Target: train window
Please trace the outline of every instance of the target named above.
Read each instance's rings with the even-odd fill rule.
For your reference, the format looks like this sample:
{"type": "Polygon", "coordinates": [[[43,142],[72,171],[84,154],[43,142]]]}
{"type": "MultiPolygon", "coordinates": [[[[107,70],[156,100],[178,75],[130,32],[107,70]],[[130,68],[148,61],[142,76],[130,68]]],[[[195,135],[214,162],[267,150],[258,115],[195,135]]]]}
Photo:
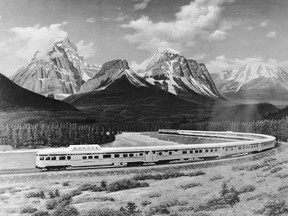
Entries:
{"type": "Polygon", "coordinates": [[[187,154],[187,151],[182,151],[182,154],[187,154]]]}
{"type": "Polygon", "coordinates": [[[128,154],[123,154],[123,157],[128,157],[128,154]]]}
{"type": "Polygon", "coordinates": [[[143,153],[140,153],[139,156],[143,156],[143,153]]]}
{"type": "Polygon", "coordinates": [[[153,155],[154,154],[157,152],[153,151],[153,155]]]}
{"type": "Polygon", "coordinates": [[[198,153],[198,150],[195,150],[195,153],[198,153]]]}
{"type": "Polygon", "coordinates": [[[172,155],[172,152],[169,152],[169,155],[172,155]]]}
{"type": "Polygon", "coordinates": [[[209,152],[208,148],[207,150],[206,148],[205,152],[209,152]]]}
{"type": "Polygon", "coordinates": [[[98,154],[97,156],[94,156],[94,159],[98,159],[99,158],[98,154]]]}
{"type": "Polygon", "coordinates": [[[44,160],[44,157],[40,157],[40,160],[44,160]]]}
{"type": "Polygon", "coordinates": [[[61,156],[60,155],[59,160],[65,160],[67,158],[65,156],[61,156]]]}
{"type": "Polygon", "coordinates": [[[199,150],[199,153],[202,153],[202,150],[199,150]]]}
{"type": "Polygon", "coordinates": [[[93,156],[88,156],[88,159],[93,159],[93,156]]]}
{"type": "Polygon", "coordinates": [[[131,153],[130,152],[129,157],[133,157],[135,155],[131,153]]]}
{"type": "Polygon", "coordinates": [[[241,149],[241,147],[238,147],[238,149],[241,149]]]}
{"type": "Polygon", "coordinates": [[[111,158],[111,155],[103,155],[103,158],[111,158]]]}
{"type": "Polygon", "coordinates": [[[226,151],[228,151],[228,148],[226,148],[226,151]]]}
{"type": "Polygon", "coordinates": [[[67,156],[67,160],[71,160],[71,156],[67,156]]]}
{"type": "Polygon", "coordinates": [[[51,160],[56,160],[56,159],[55,155],[54,157],[51,157],[51,160]]]}
{"type": "Polygon", "coordinates": [[[190,154],[194,153],[193,152],[193,150],[190,150],[190,154]]]}
{"type": "Polygon", "coordinates": [[[115,154],[114,156],[115,158],[119,158],[121,156],[119,154],[115,154]]]}
{"type": "Polygon", "coordinates": [[[87,156],[82,156],[83,159],[87,159],[87,156]]]}
{"type": "Polygon", "coordinates": [[[46,157],[45,160],[50,160],[50,157],[46,157]]]}
{"type": "Polygon", "coordinates": [[[213,152],[213,149],[211,149],[210,152],[213,152]]]}

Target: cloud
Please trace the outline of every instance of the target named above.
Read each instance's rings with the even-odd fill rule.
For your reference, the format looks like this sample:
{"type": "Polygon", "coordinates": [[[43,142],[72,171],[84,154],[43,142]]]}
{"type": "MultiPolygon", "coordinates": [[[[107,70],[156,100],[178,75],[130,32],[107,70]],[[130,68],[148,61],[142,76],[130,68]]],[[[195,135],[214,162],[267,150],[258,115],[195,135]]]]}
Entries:
{"type": "Polygon", "coordinates": [[[266,20],[262,22],[258,25],[263,28],[267,27],[268,23],[270,20],[266,20]]]}
{"type": "Polygon", "coordinates": [[[248,63],[263,62],[263,59],[260,57],[251,57],[244,59],[240,59],[236,58],[236,59],[227,58],[227,57],[223,55],[219,55],[221,56],[217,56],[214,60],[212,60],[206,65],[210,73],[220,73],[225,70],[236,69],[248,63]]]}
{"type": "Polygon", "coordinates": [[[103,16],[101,17],[103,21],[109,21],[111,19],[108,17],[103,16]]]}
{"type": "Polygon", "coordinates": [[[14,33],[14,37],[11,39],[21,43],[23,43],[22,44],[21,48],[17,49],[15,54],[19,57],[28,60],[30,60],[36,52],[37,51],[39,51],[37,56],[45,55],[51,50],[52,46],[51,46],[54,42],[56,38],[61,37],[66,37],[68,36],[67,32],[62,29],[62,27],[68,23],[64,22],[63,23],[57,24],[52,24],[49,26],[45,26],[41,27],[40,25],[36,25],[31,27],[15,27],[10,29],[11,32],[14,33]]]}
{"type": "Polygon", "coordinates": [[[90,23],[95,23],[96,21],[94,17],[89,17],[91,18],[86,19],[85,22],[90,23]]]}
{"type": "Polygon", "coordinates": [[[122,22],[123,21],[128,18],[129,18],[129,15],[122,13],[124,12],[119,12],[118,14],[118,18],[117,16],[116,21],[122,22]]]}
{"type": "Polygon", "coordinates": [[[150,1],[151,0],[141,0],[143,1],[134,5],[134,8],[137,12],[137,10],[143,10],[147,8],[148,4],[150,1]]]}
{"type": "Polygon", "coordinates": [[[227,32],[222,30],[218,30],[220,29],[216,30],[209,36],[210,40],[223,40],[227,38],[227,32]]]}
{"type": "Polygon", "coordinates": [[[250,31],[254,29],[254,27],[252,26],[250,26],[246,29],[250,31]]]}
{"type": "Polygon", "coordinates": [[[276,31],[272,31],[266,34],[267,39],[268,38],[275,38],[277,36],[277,32],[276,31]]]}
{"type": "Polygon", "coordinates": [[[234,58],[236,59],[229,58],[223,55],[221,55],[216,57],[216,58],[212,60],[206,65],[210,73],[215,73],[222,74],[223,71],[228,70],[238,69],[243,66],[247,64],[264,63],[273,65],[277,66],[281,68],[288,69],[288,61],[278,61],[274,59],[270,58],[268,59],[264,59],[261,57],[249,57],[244,59],[234,58]]]}
{"type": "Polygon", "coordinates": [[[173,21],[165,22],[162,21],[158,22],[154,22],[147,16],[143,16],[136,20],[133,20],[126,24],[121,25],[121,27],[133,30],[133,33],[125,35],[125,38],[129,43],[137,45],[137,48],[153,52],[160,47],[170,47],[179,50],[183,50],[186,46],[190,47],[194,45],[199,38],[208,39],[210,35],[217,30],[222,31],[222,38],[224,30],[228,35],[227,30],[231,29],[235,23],[224,22],[220,20],[223,4],[233,2],[233,0],[195,0],[197,1],[192,1],[187,5],[181,7],[179,11],[175,14],[175,18],[173,21]]]}
{"type": "Polygon", "coordinates": [[[9,49],[6,42],[2,41],[1,43],[0,41],[0,49],[2,53],[8,53],[9,51],[9,49]]]}
{"type": "Polygon", "coordinates": [[[87,43],[83,40],[81,40],[76,43],[76,46],[80,55],[85,56],[83,57],[88,58],[93,57],[96,52],[95,53],[94,47],[93,49],[94,44],[93,42],[89,42],[87,43]]]}
{"type": "Polygon", "coordinates": [[[190,58],[188,59],[192,59],[198,61],[205,59],[207,56],[207,54],[203,53],[194,55],[190,58]]]}

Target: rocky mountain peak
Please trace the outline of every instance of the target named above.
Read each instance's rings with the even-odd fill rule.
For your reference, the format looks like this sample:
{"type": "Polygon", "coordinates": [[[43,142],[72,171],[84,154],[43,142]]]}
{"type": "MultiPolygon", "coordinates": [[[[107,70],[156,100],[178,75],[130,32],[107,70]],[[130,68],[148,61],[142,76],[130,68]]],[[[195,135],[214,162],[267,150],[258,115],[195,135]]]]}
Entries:
{"type": "Polygon", "coordinates": [[[62,99],[79,91],[82,84],[93,77],[101,69],[96,65],[91,65],[84,61],[83,57],[79,55],[77,48],[69,39],[68,37],[59,37],[61,38],[56,38],[49,51],[45,53],[37,51],[29,63],[25,66],[19,69],[11,79],[20,86],[32,91],[46,96],[52,94],[58,99],[62,99]]]}

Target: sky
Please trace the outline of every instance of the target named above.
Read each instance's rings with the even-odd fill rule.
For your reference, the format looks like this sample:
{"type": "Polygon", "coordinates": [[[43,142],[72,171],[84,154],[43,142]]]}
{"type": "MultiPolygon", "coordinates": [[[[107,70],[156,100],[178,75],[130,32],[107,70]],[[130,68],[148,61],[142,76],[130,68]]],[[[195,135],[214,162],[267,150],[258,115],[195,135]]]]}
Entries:
{"type": "Polygon", "coordinates": [[[125,59],[130,63],[134,61],[139,64],[160,48],[171,48],[177,50],[186,57],[205,63],[210,73],[218,72],[223,70],[236,68],[248,62],[263,62],[278,65],[288,72],[288,0],[282,0],[149,0],[4,0],[0,0],[0,72],[9,77],[21,67],[27,64],[37,50],[46,50],[57,37],[66,36],[77,46],[79,52],[87,62],[101,65],[107,61],[115,59],[125,59]]]}

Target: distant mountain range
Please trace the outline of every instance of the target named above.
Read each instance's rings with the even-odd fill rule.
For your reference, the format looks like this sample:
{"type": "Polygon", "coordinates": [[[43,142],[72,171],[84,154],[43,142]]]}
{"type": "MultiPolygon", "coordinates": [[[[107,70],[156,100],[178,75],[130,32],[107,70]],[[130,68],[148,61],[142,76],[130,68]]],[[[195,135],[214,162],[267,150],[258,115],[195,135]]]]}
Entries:
{"type": "Polygon", "coordinates": [[[5,76],[0,73],[0,111],[10,112],[17,111],[35,111],[33,110],[42,111],[78,111],[76,108],[69,104],[62,101],[55,100],[35,93],[21,87],[17,85],[5,76]]]}
{"type": "Polygon", "coordinates": [[[267,102],[275,104],[288,104],[288,73],[282,69],[276,66],[268,64],[256,62],[244,65],[237,69],[231,70],[227,70],[216,74],[216,73],[211,74],[216,85],[218,89],[227,99],[238,102],[243,103],[260,103],[267,102]]]}
{"type": "Polygon", "coordinates": [[[285,93],[288,89],[288,76],[286,72],[279,68],[263,64],[247,65],[237,70],[231,70],[215,74],[210,74],[205,65],[194,60],[186,58],[177,51],[170,49],[160,49],[140,64],[132,63],[131,67],[126,60],[118,59],[106,62],[101,66],[87,64],[82,57],[78,54],[76,46],[66,37],[57,39],[46,56],[36,53],[29,64],[19,70],[12,78],[15,83],[39,94],[52,96],[63,100],[82,110],[93,112],[95,116],[108,118],[146,121],[163,120],[175,120],[184,115],[194,121],[213,120],[249,120],[262,119],[279,110],[272,105],[268,104],[239,105],[239,102],[265,102],[267,98],[282,99],[286,97],[285,93]]]}
{"type": "Polygon", "coordinates": [[[17,84],[36,93],[44,95],[52,95],[58,99],[62,99],[79,91],[81,85],[94,76],[99,71],[100,67],[96,65],[91,65],[85,62],[83,58],[78,54],[76,46],[70,41],[68,37],[57,38],[51,48],[50,52],[42,54],[37,51],[31,61],[25,66],[19,69],[11,79],[17,84]]]}

